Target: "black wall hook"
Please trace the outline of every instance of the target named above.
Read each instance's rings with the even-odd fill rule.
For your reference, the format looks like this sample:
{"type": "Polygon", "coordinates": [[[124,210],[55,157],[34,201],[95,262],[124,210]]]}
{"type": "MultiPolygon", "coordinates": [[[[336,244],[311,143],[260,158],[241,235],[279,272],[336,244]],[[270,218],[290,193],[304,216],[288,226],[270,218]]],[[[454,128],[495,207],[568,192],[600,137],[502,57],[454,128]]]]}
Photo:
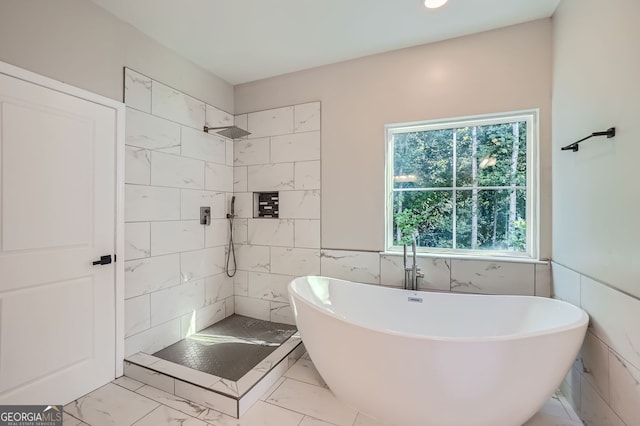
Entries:
{"type": "Polygon", "coordinates": [[[613,138],[616,134],[616,127],[612,127],[607,130],[600,132],[594,132],[590,135],[575,142],[571,144],[565,146],[560,149],[563,150],[570,150],[576,153],[579,149],[579,145],[580,143],[589,139],[593,137],[606,136],[609,138],[613,138]]]}

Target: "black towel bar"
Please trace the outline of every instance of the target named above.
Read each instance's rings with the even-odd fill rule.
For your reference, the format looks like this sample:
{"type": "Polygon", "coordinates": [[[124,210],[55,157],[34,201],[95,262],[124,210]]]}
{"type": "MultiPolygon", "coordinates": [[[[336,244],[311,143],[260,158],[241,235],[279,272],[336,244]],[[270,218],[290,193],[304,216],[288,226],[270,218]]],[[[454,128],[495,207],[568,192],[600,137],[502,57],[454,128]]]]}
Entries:
{"type": "Polygon", "coordinates": [[[616,127],[612,127],[607,130],[600,132],[594,132],[590,135],[575,142],[571,144],[565,146],[560,149],[563,150],[570,150],[574,152],[579,151],[579,144],[584,141],[593,137],[603,136],[607,136],[607,138],[613,138],[616,134],[616,127]]]}

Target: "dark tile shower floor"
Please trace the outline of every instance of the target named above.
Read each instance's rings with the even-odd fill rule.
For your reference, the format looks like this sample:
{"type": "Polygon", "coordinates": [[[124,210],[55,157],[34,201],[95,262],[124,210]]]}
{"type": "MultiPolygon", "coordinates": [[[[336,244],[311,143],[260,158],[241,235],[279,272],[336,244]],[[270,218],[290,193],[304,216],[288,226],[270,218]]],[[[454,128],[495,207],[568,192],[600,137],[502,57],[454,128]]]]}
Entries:
{"type": "Polygon", "coordinates": [[[265,321],[237,315],[233,315],[176,343],[153,354],[155,356],[187,367],[234,381],[238,380],[272,352],[298,330],[295,326],[265,321]]]}

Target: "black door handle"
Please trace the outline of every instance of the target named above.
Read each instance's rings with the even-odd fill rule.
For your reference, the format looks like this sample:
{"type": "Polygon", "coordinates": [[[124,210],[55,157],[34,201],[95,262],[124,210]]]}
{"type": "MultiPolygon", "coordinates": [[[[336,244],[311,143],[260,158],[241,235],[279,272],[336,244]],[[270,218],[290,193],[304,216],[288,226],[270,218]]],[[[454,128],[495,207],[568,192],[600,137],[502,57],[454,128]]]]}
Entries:
{"type": "Polygon", "coordinates": [[[105,265],[110,264],[112,263],[112,259],[111,255],[104,255],[98,260],[93,262],[93,265],[105,265]]]}

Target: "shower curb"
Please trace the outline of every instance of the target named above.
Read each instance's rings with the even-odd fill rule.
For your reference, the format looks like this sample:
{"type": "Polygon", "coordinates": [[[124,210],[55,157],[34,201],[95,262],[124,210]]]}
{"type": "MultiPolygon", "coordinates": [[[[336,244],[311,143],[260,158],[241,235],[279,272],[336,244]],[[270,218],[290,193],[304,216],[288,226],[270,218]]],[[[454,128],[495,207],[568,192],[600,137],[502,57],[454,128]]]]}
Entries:
{"type": "Polygon", "coordinates": [[[124,375],[128,377],[181,398],[194,402],[236,418],[241,416],[272,387],[298,359],[306,352],[298,331],[284,342],[274,351],[237,381],[233,381],[199,371],[141,352],[132,355],[124,359],[124,375]]]}

